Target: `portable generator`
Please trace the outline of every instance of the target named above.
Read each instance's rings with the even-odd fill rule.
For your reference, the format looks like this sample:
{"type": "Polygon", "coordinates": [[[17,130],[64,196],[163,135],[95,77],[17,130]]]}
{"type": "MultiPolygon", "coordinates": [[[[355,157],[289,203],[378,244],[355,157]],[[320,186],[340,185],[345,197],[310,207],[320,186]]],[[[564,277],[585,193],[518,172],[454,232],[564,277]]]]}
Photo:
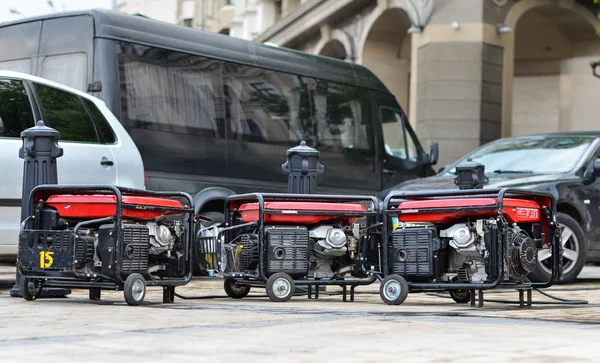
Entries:
{"type": "MultiPolygon", "coordinates": [[[[231,298],[244,298],[253,286],[266,288],[266,292],[271,301],[286,302],[294,295],[296,286],[307,286],[310,299],[313,286],[338,285],[344,287],[344,300],[346,300],[346,287],[351,285],[351,299],[356,286],[372,284],[377,278],[368,274],[367,264],[376,259],[377,241],[372,236],[370,229],[375,229],[380,218],[378,199],[373,197],[353,196],[330,196],[326,195],[254,193],[230,196],[225,203],[226,227],[212,227],[200,231],[205,238],[213,236],[215,256],[218,271],[224,278],[224,290],[231,298]]],[[[319,289],[315,291],[317,299],[319,289]]]]}
{"type": "Polygon", "coordinates": [[[457,303],[475,302],[475,290],[479,292],[479,301],[482,306],[483,290],[499,287],[516,289],[523,304],[531,304],[531,288],[551,286],[561,275],[561,247],[553,197],[548,194],[518,190],[499,189],[416,193],[402,192],[389,194],[383,202],[371,197],[292,194],[266,194],[256,193],[230,196],[226,202],[224,226],[204,229],[200,233],[206,238],[212,236],[215,244],[213,249],[219,273],[225,278],[224,289],[229,297],[238,298],[246,297],[252,287],[264,287],[271,301],[284,302],[292,298],[296,286],[307,286],[309,299],[314,285],[337,285],[343,287],[343,299],[347,302],[347,287],[350,286],[350,301],[354,301],[354,288],[380,281],[379,297],[387,304],[402,304],[410,292],[447,291],[457,303]],[[532,283],[526,277],[538,265],[538,253],[551,253],[552,277],[548,282],[532,283]],[[528,301],[522,300],[526,290],[528,301]]]}
{"type": "Polygon", "coordinates": [[[471,189],[469,190],[429,192],[404,192],[390,193],[385,199],[383,205],[384,216],[382,249],[383,273],[384,277],[380,286],[380,298],[388,304],[399,304],[403,302],[408,292],[418,292],[447,290],[456,303],[475,303],[475,290],[479,293],[479,305],[483,306],[483,290],[501,287],[519,290],[519,303],[531,305],[531,288],[542,288],[551,286],[561,277],[562,265],[562,247],[559,227],[555,217],[555,201],[551,194],[529,191],[505,189],[471,189]],[[539,253],[551,254],[551,278],[544,282],[530,282],[527,277],[537,266],[539,253]],[[523,301],[523,293],[527,291],[527,301],[523,301]]]}
{"type": "Polygon", "coordinates": [[[39,296],[43,287],[56,287],[89,289],[89,299],[97,300],[101,299],[101,290],[122,290],[126,302],[130,305],[139,305],[146,296],[146,286],[163,286],[163,302],[174,302],[174,287],[188,283],[192,277],[191,252],[191,240],[194,223],[193,200],[188,194],[180,192],[154,192],[117,187],[110,185],[39,185],[32,190],[26,218],[21,225],[17,267],[22,276],[20,288],[23,299],[32,300],[39,296]]]}

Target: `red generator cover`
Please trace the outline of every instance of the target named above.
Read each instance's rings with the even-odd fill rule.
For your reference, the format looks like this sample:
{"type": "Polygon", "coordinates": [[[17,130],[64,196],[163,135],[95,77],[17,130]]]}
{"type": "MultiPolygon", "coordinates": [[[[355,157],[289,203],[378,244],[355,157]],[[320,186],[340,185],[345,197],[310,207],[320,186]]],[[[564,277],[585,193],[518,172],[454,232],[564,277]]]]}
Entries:
{"type": "MultiPolygon", "coordinates": [[[[334,203],[320,202],[264,202],[264,208],[267,209],[281,211],[281,214],[272,214],[266,211],[264,215],[264,223],[271,223],[294,224],[314,224],[325,220],[338,219],[348,220],[348,223],[353,223],[363,216],[359,214],[339,216],[335,212],[346,212],[351,211],[362,212],[366,211],[365,207],[361,204],[334,203]],[[310,211],[331,212],[331,214],[322,215],[318,214],[298,214],[298,211],[310,211]]],[[[241,205],[239,209],[243,223],[258,221],[259,217],[258,208],[258,203],[247,203],[241,205]]]]}
{"type": "MultiPolygon", "coordinates": [[[[52,195],[46,200],[46,205],[56,209],[59,215],[64,218],[86,219],[110,217],[116,215],[116,196],[112,195],[52,195]]],[[[181,202],[175,200],[163,198],[140,196],[122,196],[122,202],[125,204],[135,204],[145,206],[182,208],[181,202]]],[[[131,219],[150,220],[165,214],[176,214],[179,212],[137,209],[130,207],[123,207],[123,218],[131,219]]]]}
{"type": "MultiPolygon", "coordinates": [[[[497,205],[498,201],[497,198],[454,198],[450,199],[426,200],[400,202],[398,209],[403,213],[398,215],[398,220],[402,222],[419,222],[448,223],[456,219],[475,218],[489,218],[497,215],[497,210],[460,210],[460,208],[471,207],[481,207],[497,205]],[[447,209],[443,211],[421,211],[424,209],[447,209]],[[447,208],[455,208],[458,210],[448,212],[447,208]]],[[[540,221],[540,208],[537,202],[529,200],[510,198],[503,198],[503,212],[507,221],[511,223],[530,223],[540,221]]]]}

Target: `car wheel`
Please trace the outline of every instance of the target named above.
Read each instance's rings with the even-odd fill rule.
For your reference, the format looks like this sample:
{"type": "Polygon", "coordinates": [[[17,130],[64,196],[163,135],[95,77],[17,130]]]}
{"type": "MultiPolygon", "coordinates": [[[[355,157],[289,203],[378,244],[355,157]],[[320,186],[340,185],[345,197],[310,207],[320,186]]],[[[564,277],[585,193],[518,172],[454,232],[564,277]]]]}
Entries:
{"type": "MultiPolygon", "coordinates": [[[[563,248],[563,277],[557,282],[562,283],[569,283],[574,281],[581,271],[585,263],[587,250],[585,236],[582,228],[573,218],[568,215],[561,213],[557,213],[556,217],[561,229],[561,241],[563,248]]],[[[529,279],[533,282],[547,282],[551,277],[551,253],[548,249],[538,252],[538,265],[534,271],[529,275],[529,279]]]]}
{"type": "MultiPolygon", "coordinates": [[[[200,245],[195,243],[194,243],[192,248],[193,262],[193,271],[194,275],[207,276],[208,274],[208,270],[206,264],[205,256],[200,253],[200,245]]],[[[194,239],[201,226],[208,227],[221,224],[225,221],[224,213],[213,211],[209,211],[205,212],[200,212],[200,214],[209,218],[213,221],[209,222],[205,222],[203,221],[197,224],[196,225],[194,233],[194,239]]]]}

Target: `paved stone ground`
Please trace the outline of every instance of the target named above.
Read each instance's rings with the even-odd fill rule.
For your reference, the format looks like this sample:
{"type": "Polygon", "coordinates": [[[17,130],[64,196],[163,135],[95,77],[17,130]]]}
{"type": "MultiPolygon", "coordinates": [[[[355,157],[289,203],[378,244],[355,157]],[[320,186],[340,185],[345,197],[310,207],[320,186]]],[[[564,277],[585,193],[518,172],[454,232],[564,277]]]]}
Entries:
{"type": "MultiPolygon", "coordinates": [[[[196,296],[200,299],[183,299],[177,296],[174,304],[162,304],[160,288],[149,288],[144,305],[139,307],[126,306],[121,292],[104,292],[102,301],[94,302],[87,300],[87,291],[74,289],[67,299],[43,299],[30,302],[9,296],[8,289],[0,290],[0,362],[33,361],[53,362],[76,361],[106,362],[121,361],[143,361],[278,362],[284,361],[311,362],[318,360],[330,362],[433,361],[502,361],[517,360],[533,362],[564,361],[597,361],[597,343],[600,337],[600,267],[586,266],[576,284],[556,286],[545,291],[561,299],[586,300],[588,304],[560,305],[555,301],[534,291],[534,306],[521,308],[516,304],[487,301],[482,309],[457,304],[448,298],[430,294],[411,294],[401,306],[388,306],[382,303],[378,295],[378,284],[358,288],[355,303],[344,303],[339,295],[322,295],[315,301],[300,295],[285,303],[272,303],[259,288],[242,301],[224,297],[221,279],[197,279],[175,291],[182,296],[196,296]]],[[[518,294],[513,291],[486,293],[485,300],[517,300],[518,294]]],[[[13,267],[0,265],[0,280],[13,278],[13,267]]],[[[330,288],[329,293],[339,293],[342,289],[330,288]]]]}

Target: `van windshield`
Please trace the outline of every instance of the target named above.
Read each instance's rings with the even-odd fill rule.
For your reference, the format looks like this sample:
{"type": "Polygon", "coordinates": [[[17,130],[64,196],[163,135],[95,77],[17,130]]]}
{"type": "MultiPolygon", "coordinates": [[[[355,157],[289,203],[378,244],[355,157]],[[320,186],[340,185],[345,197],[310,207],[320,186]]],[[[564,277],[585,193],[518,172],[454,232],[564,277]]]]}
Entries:
{"type": "MultiPolygon", "coordinates": [[[[484,146],[457,162],[458,164],[468,159],[484,165],[486,174],[495,173],[515,173],[548,174],[565,173],[572,170],[593,141],[594,137],[570,136],[553,137],[543,136],[511,138],[496,141],[484,146]]],[[[453,167],[447,170],[446,174],[454,174],[457,170],[453,167]]]]}

